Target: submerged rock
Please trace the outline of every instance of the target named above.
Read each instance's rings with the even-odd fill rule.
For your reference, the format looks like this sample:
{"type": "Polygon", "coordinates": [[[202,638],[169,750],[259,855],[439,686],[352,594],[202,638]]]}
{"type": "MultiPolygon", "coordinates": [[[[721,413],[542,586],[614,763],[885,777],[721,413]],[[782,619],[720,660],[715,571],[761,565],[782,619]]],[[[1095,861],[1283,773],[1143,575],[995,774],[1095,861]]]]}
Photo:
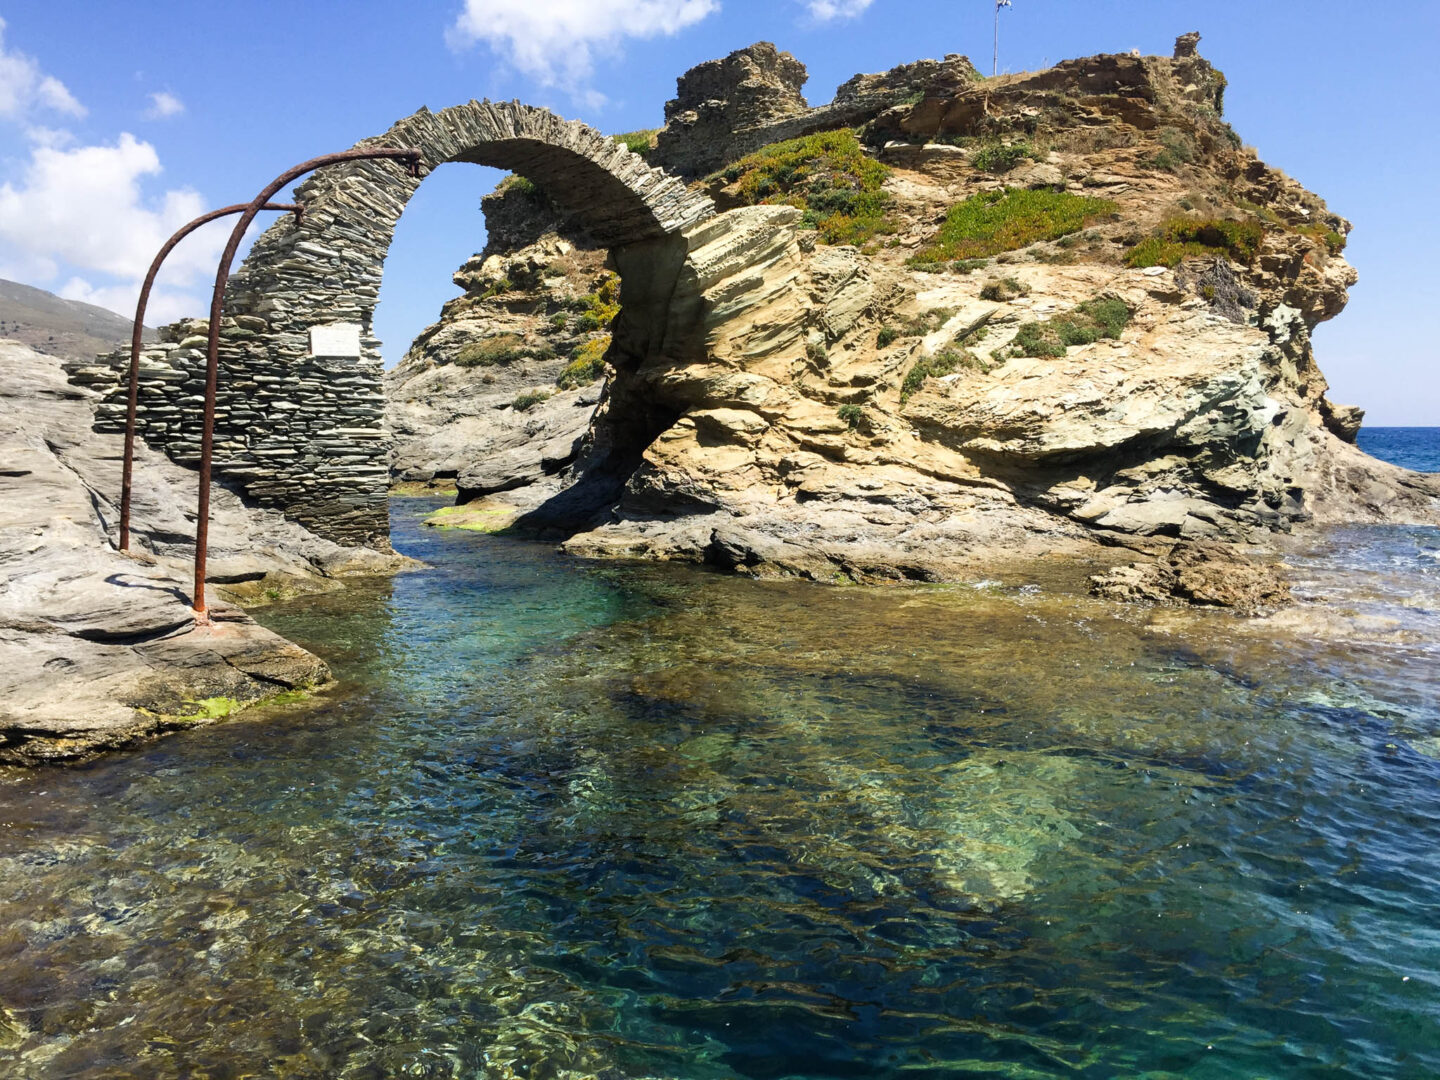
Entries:
{"type": "Polygon", "coordinates": [[[1210,541],[1181,541],[1155,560],[1116,567],[1092,578],[1092,593],[1103,598],[1123,601],[1186,602],[1204,606],[1226,607],[1248,612],[1285,605],[1291,601],[1291,589],[1283,565],[1258,559],[1232,545],[1210,541]]]}

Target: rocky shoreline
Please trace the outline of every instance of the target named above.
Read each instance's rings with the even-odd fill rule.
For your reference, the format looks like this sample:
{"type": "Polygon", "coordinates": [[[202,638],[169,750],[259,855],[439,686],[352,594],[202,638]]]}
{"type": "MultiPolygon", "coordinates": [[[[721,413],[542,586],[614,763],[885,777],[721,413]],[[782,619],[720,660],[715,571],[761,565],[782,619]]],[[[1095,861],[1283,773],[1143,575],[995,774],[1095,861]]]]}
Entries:
{"type": "Polygon", "coordinates": [[[331,676],[320,659],[258,625],[238,606],[297,592],[339,587],[347,575],[391,572],[406,562],[391,553],[341,548],[269,512],[247,508],[229,491],[215,490],[209,626],[196,626],[189,602],[196,474],[141,446],[136,467],[131,556],[115,550],[122,438],[92,431],[97,395],[68,383],[61,361],[13,341],[0,341],[0,453],[6,465],[0,472],[0,566],[0,764],[70,763],[165,733],[227,717],[254,703],[323,685],[331,676]]]}
{"type": "MultiPolygon", "coordinates": [[[[1172,57],[1099,56],[987,81],[961,56],[855,77],[818,109],[805,103],[801,63],[764,42],[682,75],[663,130],[624,137],[626,146],[529,107],[469,103],[454,116],[504,121],[535,142],[541,170],[606,169],[687,209],[683,220],[617,246],[616,213],[649,211],[633,190],[588,226],[584,206],[514,176],[483,201],[489,244],[456,272],[457,295],[382,381],[369,325],[388,233],[362,228],[374,176],[315,182],[309,193],[351,216],[334,251],[277,226],[257,246],[260,269],[281,258],[278,286],[253,266],[235,279],[251,314],[226,319],[225,348],[244,362],[225,399],[228,490],[217,489],[211,558],[213,624],[196,627],[188,605],[196,424],[184,408],[199,376],[201,322],[175,323],[147,351],[132,559],[115,551],[120,355],[63,365],[16,342],[0,341],[4,583],[0,583],[0,764],[72,761],[326,682],[324,663],[255,624],[239,607],[405,568],[383,537],[383,502],[373,490],[388,445],[392,483],[457,494],[437,523],[527,535],[583,557],[678,560],[745,575],[861,585],[968,581],[1060,561],[1103,599],[1270,611],[1290,601],[1281,541],[1292,531],[1345,522],[1440,524],[1440,478],[1376,462],[1353,445],[1362,411],[1330,402],[1310,338],[1316,325],[1341,313],[1357,274],[1342,256],[1350,226],[1314,194],[1259,159],[1222,119],[1225,79],[1184,35],[1172,57]],[[343,262],[359,277],[344,313],[364,324],[359,355],[289,367],[267,344],[282,319],[284,355],[306,356],[306,314],[289,308],[302,284],[315,312],[334,299],[315,266],[343,262]]],[[[440,115],[421,111],[391,130],[439,131],[440,115]]],[[[456,159],[486,161],[486,143],[456,159]]]]}

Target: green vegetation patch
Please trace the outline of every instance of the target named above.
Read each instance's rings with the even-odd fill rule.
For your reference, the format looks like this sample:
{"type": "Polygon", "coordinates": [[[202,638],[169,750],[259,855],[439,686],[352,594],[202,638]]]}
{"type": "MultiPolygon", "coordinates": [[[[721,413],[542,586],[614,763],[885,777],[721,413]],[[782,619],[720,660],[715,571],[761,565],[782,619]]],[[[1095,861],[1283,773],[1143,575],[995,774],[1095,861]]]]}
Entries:
{"type": "Polygon", "coordinates": [[[977,194],[952,207],[934,240],[910,260],[911,265],[984,258],[1077,232],[1116,211],[1117,204],[1109,200],[1082,196],[1047,189],[1031,190],[1009,188],[1002,190],[977,194]]]}
{"type": "Polygon", "coordinates": [[[509,174],[497,187],[497,192],[510,193],[537,201],[541,201],[545,198],[539,188],[529,179],[518,174],[509,174]]]}
{"type": "Polygon", "coordinates": [[[514,399],[511,404],[513,409],[517,412],[524,412],[537,405],[547,400],[553,395],[549,391],[525,391],[514,399]]]}
{"type": "Polygon", "coordinates": [[[611,336],[607,334],[587,340],[573,351],[571,361],[557,378],[557,384],[563,391],[592,383],[602,376],[605,370],[605,355],[611,343],[611,336]]]}
{"type": "Polygon", "coordinates": [[[1130,320],[1132,312],[1124,302],[1114,298],[1096,298],[1079,305],[1068,314],[1045,322],[1026,322],[1020,326],[1006,354],[1011,357],[1064,357],[1068,346],[1089,344],[1103,338],[1118,339],[1130,320]]]}
{"type": "Polygon", "coordinates": [[[611,275],[605,278],[595,292],[583,295],[571,301],[569,305],[576,314],[575,329],[584,332],[595,332],[607,329],[620,311],[620,282],[618,277],[611,275]]]}
{"type": "Polygon", "coordinates": [[[614,141],[626,146],[630,151],[643,157],[653,148],[656,136],[660,129],[644,129],[613,135],[614,141]]]}
{"type": "Polygon", "coordinates": [[[1040,160],[1042,154],[1025,141],[1008,145],[995,141],[982,147],[970,157],[970,164],[979,170],[995,174],[1003,174],[1012,170],[1021,162],[1028,159],[1040,160]]]}
{"type": "Polygon", "coordinates": [[[802,226],[816,229],[826,244],[861,244],[878,234],[896,231],[887,214],[890,198],[881,186],[891,170],[865,154],[854,132],[844,128],[769,145],[735,162],[721,174],[726,181],[736,185],[739,198],[746,204],[780,204],[796,206],[803,211],[802,226]]]}
{"type": "Polygon", "coordinates": [[[1186,257],[1223,257],[1247,264],[1253,261],[1264,236],[1263,224],[1255,220],[1173,218],[1162,224],[1156,234],[1140,242],[1128,254],[1125,264],[1131,267],[1176,266],[1186,257]]]}
{"type": "Polygon", "coordinates": [[[901,401],[902,405],[921,387],[927,378],[939,378],[964,369],[985,372],[990,370],[987,364],[967,349],[947,348],[934,356],[921,359],[907,373],[901,387],[901,401]]]}
{"type": "Polygon", "coordinates": [[[837,412],[838,418],[846,423],[850,430],[856,430],[864,419],[864,407],[851,403],[840,406],[837,412]]]}
{"type": "Polygon", "coordinates": [[[543,360],[553,358],[555,352],[547,346],[527,346],[519,334],[503,333],[465,344],[455,355],[453,363],[461,367],[486,367],[511,363],[517,360],[531,358],[543,360]]]}

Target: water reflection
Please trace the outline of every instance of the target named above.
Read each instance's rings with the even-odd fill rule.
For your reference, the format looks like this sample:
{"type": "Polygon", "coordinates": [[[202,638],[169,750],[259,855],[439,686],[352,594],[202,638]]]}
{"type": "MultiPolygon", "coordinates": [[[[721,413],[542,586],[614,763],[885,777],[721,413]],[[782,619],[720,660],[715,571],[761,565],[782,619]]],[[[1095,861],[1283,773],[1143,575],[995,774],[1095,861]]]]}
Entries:
{"type": "Polygon", "coordinates": [[[874,591],[738,581],[674,568],[582,564],[495,537],[419,532],[404,502],[396,537],[433,569],[266,613],[267,623],[325,653],[346,681],[322,702],[185,735],[79,772],[11,776],[0,788],[0,1065],[5,1076],[568,1077],[1117,1076],[1424,1076],[1440,1071],[1439,763],[1424,747],[1440,730],[1429,603],[1406,606],[1396,596],[1433,595],[1433,570],[1391,563],[1435,540],[1371,531],[1298,555],[1319,589],[1350,588],[1380,567],[1401,581],[1346,600],[1397,621],[1398,639],[1317,639],[1224,616],[1117,608],[1055,591],[1001,587],[874,591]]]}

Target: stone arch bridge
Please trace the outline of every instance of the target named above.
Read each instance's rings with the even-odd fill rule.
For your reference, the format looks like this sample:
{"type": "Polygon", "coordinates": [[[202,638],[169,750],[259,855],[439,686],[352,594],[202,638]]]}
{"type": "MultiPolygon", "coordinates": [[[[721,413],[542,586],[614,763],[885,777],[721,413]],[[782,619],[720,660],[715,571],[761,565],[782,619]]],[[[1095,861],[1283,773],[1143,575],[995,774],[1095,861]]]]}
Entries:
{"type": "MultiPolygon", "coordinates": [[[[324,537],[348,544],[384,543],[389,534],[386,504],[389,468],[380,352],[372,328],[385,258],[401,213],[426,174],[443,163],[468,162],[515,171],[537,184],[558,207],[576,216],[597,242],[615,249],[643,250],[686,232],[716,213],[712,202],[597,130],[526,104],[471,102],[434,112],[424,108],[359,146],[413,146],[422,150],[421,180],[393,161],[356,161],[320,170],[299,186],[296,196],[306,211],[299,226],[287,215],[260,237],[227,289],[215,438],[215,475],[263,506],[272,506],[324,537]]],[[[194,338],[149,347],[143,361],[139,429],[146,442],[184,464],[198,463],[204,370],[204,345],[194,338]]],[[[123,426],[123,395],[113,391],[100,407],[99,429],[123,426]]]]}

